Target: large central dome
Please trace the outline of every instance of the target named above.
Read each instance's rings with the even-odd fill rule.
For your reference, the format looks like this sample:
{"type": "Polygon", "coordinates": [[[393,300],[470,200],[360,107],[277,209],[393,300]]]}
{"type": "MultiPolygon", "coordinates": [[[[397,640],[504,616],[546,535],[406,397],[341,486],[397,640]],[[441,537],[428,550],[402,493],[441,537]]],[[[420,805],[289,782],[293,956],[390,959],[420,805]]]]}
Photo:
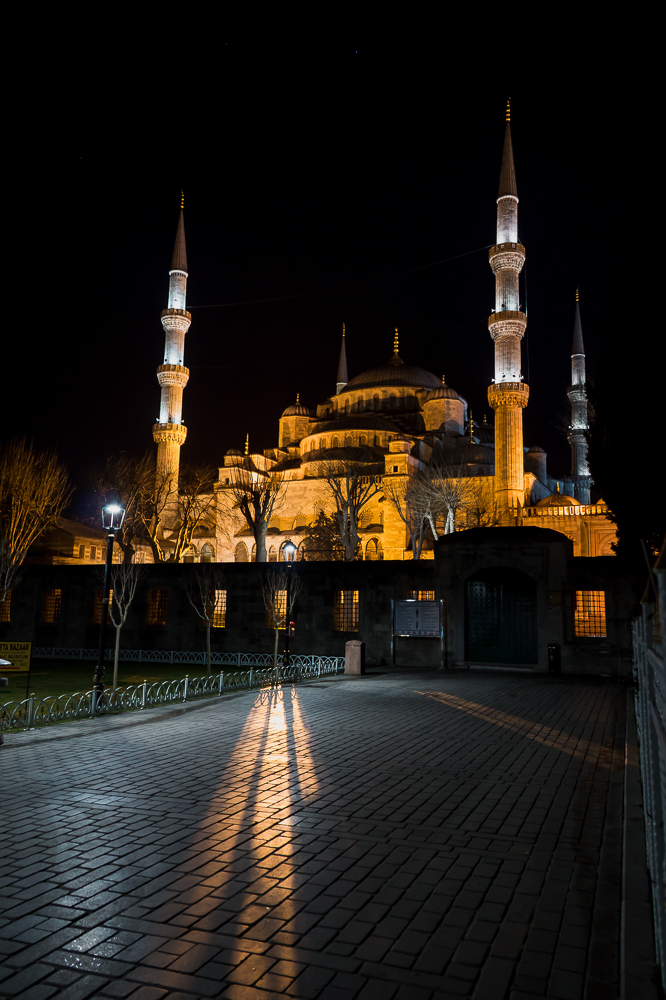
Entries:
{"type": "Polygon", "coordinates": [[[406,365],[395,352],[390,360],[384,365],[366,371],[353,378],[345,385],[344,390],[389,386],[408,386],[426,389],[436,389],[441,387],[441,380],[431,373],[419,367],[411,365],[406,365]]]}

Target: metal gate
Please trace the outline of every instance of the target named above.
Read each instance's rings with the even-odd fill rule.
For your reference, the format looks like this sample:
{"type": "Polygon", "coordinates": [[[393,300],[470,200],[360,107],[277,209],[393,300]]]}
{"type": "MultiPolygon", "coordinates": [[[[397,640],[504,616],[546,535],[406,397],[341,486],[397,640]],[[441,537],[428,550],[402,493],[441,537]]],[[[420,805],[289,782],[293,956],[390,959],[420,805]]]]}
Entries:
{"type": "Polygon", "coordinates": [[[493,568],[478,573],[467,581],[466,598],[466,660],[479,663],[493,663],[536,664],[538,659],[537,646],[537,610],[535,581],[525,574],[513,569],[493,568]]]}

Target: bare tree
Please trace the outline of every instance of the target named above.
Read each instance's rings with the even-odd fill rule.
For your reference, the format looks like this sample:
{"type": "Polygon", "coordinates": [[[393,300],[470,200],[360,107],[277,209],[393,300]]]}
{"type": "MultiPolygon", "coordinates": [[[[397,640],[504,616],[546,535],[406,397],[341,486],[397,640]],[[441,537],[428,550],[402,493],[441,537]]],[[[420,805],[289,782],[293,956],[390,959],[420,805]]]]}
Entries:
{"type": "Polygon", "coordinates": [[[278,661],[278,650],[279,630],[290,627],[291,615],[297,598],[302,589],[302,581],[293,568],[289,570],[273,568],[268,570],[266,575],[261,581],[261,591],[265,607],[275,631],[274,654],[274,668],[277,669],[278,661]],[[288,588],[287,573],[291,573],[291,582],[288,588]],[[287,594],[289,590],[289,599],[287,607],[287,594]]]}
{"type": "Polygon", "coordinates": [[[217,591],[218,575],[217,568],[212,564],[204,563],[197,567],[186,583],[186,593],[189,601],[194,610],[204,623],[206,631],[206,653],[207,675],[211,675],[211,644],[210,633],[215,617],[219,612],[217,601],[217,591]]]}
{"type": "Polygon", "coordinates": [[[490,527],[502,525],[502,510],[491,489],[484,489],[483,485],[477,481],[472,481],[470,493],[465,505],[466,527],[490,527]]]}
{"type": "Polygon", "coordinates": [[[415,487],[419,493],[419,503],[436,540],[442,535],[454,532],[472,492],[472,486],[465,466],[443,465],[438,464],[429,467],[427,475],[423,475],[415,487]]]}
{"type": "Polygon", "coordinates": [[[367,466],[351,461],[336,461],[318,464],[317,471],[322,480],[322,489],[326,500],[333,501],[335,508],[332,515],[336,522],[341,543],[344,548],[346,561],[353,561],[356,557],[360,541],[358,530],[359,516],[361,511],[373,497],[380,495],[380,503],[383,499],[381,477],[368,474],[367,466]]]}
{"type": "Polygon", "coordinates": [[[217,502],[215,491],[216,474],[214,468],[207,466],[186,466],[181,469],[177,510],[172,529],[173,547],[170,558],[173,562],[180,563],[185,552],[191,544],[195,530],[207,533],[215,533],[217,518],[217,502]]]}
{"type": "Polygon", "coordinates": [[[0,601],[4,601],[7,595],[20,581],[22,564],[30,547],[44,530],[55,524],[70,500],[72,490],[65,467],[58,462],[56,454],[51,451],[39,452],[24,439],[14,439],[0,449],[0,601]]]}
{"type": "Polygon", "coordinates": [[[420,559],[425,536],[430,520],[428,515],[432,506],[429,488],[430,482],[428,474],[420,471],[403,478],[395,479],[385,478],[383,485],[383,491],[386,499],[394,508],[406,526],[410,534],[413,560],[420,559]]]}
{"type": "Polygon", "coordinates": [[[113,690],[118,687],[118,672],[120,633],[122,628],[125,623],[139,583],[146,573],[145,567],[137,562],[124,562],[111,567],[111,590],[108,607],[109,617],[115,629],[115,638],[113,680],[113,690]]]}
{"type": "Polygon", "coordinates": [[[123,453],[108,460],[104,469],[94,475],[93,484],[98,502],[104,503],[114,500],[121,504],[126,512],[122,527],[116,537],[123,554],[123,561],[130,564],[135,557],[136,542],[145,540],[149,543],[155,562],[166,562],[169,556],[163,544],[163,532],[164,522],[177,499],[177,484],[169,472],[158,474],[154,455],[147,451],[140,459],[123,453]]]}
{"type": "Polygon", "coordinates": [[[234,466],[231,470],[231,483],[218,492],[217,496],[221,505],[227,507],[230,513],[238,512],[245,521],[254,538],[256,546],[256,562],[267,563],[266,534],[271,519],[283,505],[285,497],[284,480],[282,474],[263,474],[242,466],[234,466]]]}
{"type": "Polygon", "coordinates": [[[345,553],[340,541],[337,520],[320,509],[313,523],[302,528],[304,539],[303,546],[299,550],[306,561],[344,561],[345,553]]]}

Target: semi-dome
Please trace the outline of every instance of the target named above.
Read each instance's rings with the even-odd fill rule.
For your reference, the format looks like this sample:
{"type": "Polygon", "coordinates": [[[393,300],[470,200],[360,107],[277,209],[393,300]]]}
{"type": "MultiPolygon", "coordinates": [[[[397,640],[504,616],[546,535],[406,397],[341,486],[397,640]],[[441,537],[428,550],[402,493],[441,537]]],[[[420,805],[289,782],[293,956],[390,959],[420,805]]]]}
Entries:
{"type": "Polygon", "coordinates": [[[378,387],[405,386],[436,390],[441,387],[441,382],[435,375],[419,367],[405,364],[395,352],[386,364],[368,370],[356,376],[347,383],[344,390],[378,387]]]}
{"type": "Polygon", "coordinates": [[[474,435],[482,445],[489,445],[494,446],[494,429],[493,425],[489,424],[484,415],[484,419],[481,424],[475,423],[474,428],[474,435]]]}
{"type": "Polygon", "coordinates": [[[558,506],[573,506],[578,505],[581,503],[574,498],[565,494],[555,493],[537,502],[537,506],[541,507],[558,506]]]}
{"type": "Polygon", "coordinates": [[[400,433],[398,426],[390,420],[378,414],[345,414],[344,416],[321,423],[316,424],[311,431],[311,436],[326,433],[349,430],[382,430],[394,433],[400,433]]]}
{"type": "Polygon", "coordinates": [[[462,463],[469,464],[479,464],[492,465],[495,460],[493,450],[484,445],[470,441],[457,445],[454,454],[456,459],[462,463]]]}

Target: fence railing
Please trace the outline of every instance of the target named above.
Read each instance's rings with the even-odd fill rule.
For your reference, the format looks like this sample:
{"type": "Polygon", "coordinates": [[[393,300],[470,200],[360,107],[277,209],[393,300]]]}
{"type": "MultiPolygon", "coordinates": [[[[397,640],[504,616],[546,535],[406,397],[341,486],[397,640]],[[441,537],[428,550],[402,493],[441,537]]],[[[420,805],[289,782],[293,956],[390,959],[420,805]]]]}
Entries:
{"type": "MultiPolygon", "coordinates": [[[[206,664],[206,651],[189,652],[185,651],[135,650],[120,649],[119,654],[119,662],[194,664],[206,664]]],[[[219,666],[233,666],[240,667],[268,666],[273,664],[273,653],[211,652],[211,664],[219,666]]],[[[96,661],[98,656],[98,650],[93,648],[63,647],[33,647],[32,658],[96,661]]],[[[307,655],[293,655],[289,658],[294,663],[306,665],[315,659],[327,660],[332,658],[307,655]]],[[[108,648],[104,653],[107,664],[114,659],[114,650],[108,648]]],[[[282,662],[282,654],[278,655],[278,661],[282,662]]]]}
{"type": "Polygon", "coordinates": [[[203,696],[219,696],[228,691],[272,687],[282,683],[291,683],[344,672],[344,657],[331,657],[311,655],[290,657],[290,664],[285,667],[280,656],[277,670],[272,666],[273,654],[236,654],[221,654],[229,657],[229,663],[237,669],[199,677],[186,677],[176,680],[150,683],[146,681],[100,692],[93,690],[40,698],[33,697],[0,705],[0,730],[18,730],[78,719],[97,717],[129,710],[138,710],[174,703],[184,703],[193,698],[203,696]],[[239,658],[245,669],[237,668],[239,658]]]}
{"type": "Polygon", "coordinates": [[[651,879],[657,960],[662,972],[662,984],[666,987],[666,917],[665,912],[666,843],[665,832],[666,790],[663,777],[666,772],[666,675],[662,641],[656,642],[654,625],[659,611],[658,604],[642,604],[642,616],[633,623],[633,637],[635,701],[640,754],[640,761],[645,817],[647,860],[651,879]]]}

